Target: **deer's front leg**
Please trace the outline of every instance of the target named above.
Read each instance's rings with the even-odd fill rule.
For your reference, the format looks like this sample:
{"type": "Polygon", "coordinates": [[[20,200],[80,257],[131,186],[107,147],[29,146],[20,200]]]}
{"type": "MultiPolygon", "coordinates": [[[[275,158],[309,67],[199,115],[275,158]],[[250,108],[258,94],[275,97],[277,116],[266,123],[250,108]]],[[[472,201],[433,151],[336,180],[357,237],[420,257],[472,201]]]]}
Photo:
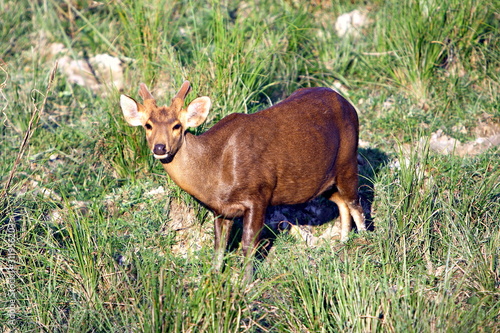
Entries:
{"type": "Polygon", "coordinates": [[[253,280],[254,267],[253,262],[254,256],[256,252],[260,238],[260,234],[264,224],[266,205],[253,205],[245,212],[243,224],[242,248],[245,259],[245,278],[248,283],[253,280]]]}
{"type": "Polygon", "coordinates": [[[219,272],[222,268],[224,258],[224,254],[227,246],[229,235],[234,221],[221,217],[217,217],[215,220],[215,226],[214,230],[215,238],[215,269],[219,272]]]}

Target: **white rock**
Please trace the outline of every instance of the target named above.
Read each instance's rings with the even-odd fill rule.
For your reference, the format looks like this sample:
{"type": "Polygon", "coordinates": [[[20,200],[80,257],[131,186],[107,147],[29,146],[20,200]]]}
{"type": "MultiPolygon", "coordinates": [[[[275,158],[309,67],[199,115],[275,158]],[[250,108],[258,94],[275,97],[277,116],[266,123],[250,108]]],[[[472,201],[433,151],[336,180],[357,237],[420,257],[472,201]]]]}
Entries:
{"type": "Polygon", "coordinates": [[[99,54],[86,60],[84,59],[78,59],[74,60],[68,56],[65,56],[59,59],[59,68],[66,76],[69,82],[78,85],[87,87],[97,93],[105,94],[106,90],[105,86],[112,86],[121,91],[124,87],[124,76],[122,62],[119,58],[113,57],[107,54],[99,54]]]}
{"type": "Polygon", "coordinates": [[[367,14],[359,10],[354,10],[354,11],[340,15],[337,19],[335,24],[335,28],[338,36],[343,37],[348,35],[357,36],[359,35],[359,32],[362,27],[366,26],[369,22],[367,14]]]}

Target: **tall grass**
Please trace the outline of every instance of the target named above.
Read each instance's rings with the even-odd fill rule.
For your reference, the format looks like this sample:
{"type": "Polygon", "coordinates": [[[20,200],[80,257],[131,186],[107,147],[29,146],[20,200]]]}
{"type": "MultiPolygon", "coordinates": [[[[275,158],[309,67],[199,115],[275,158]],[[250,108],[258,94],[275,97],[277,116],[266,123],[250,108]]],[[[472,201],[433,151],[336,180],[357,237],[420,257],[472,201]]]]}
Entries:
{"type": "Polygon", "coordinates": [[[451,1],[441,2],[430,0],[408,1],[389,1],[375,21],[380,30],[377,35],[379,48],[384,51],[391,51],[384,66],[388,78],[418,100],[426,100],[432,96],[434,80],[439,69],[446,69],[452,76],[461,75],[474,64],[466,61],[480,46],[480,41],[490,33],[492,27],[488,24],[491,8],[489,4],[472,1],[451,1]]]}
{"type": "MultiPolygon", "coordinates": [[[[500,123],[498,73],[500,64],[498,7],[495,3],[447,0],[346,2],[246,1],[116,1],[101,4],[82,1],[0,1],[3,22],[0,26],[1,55],[0,106],[2,120],[0,147],[2,187],[10,189],[0,198],[0,326],[3,330],[65,332],[155,331],[168,332],[443,332],[496,331],[500,317],[500,225],[500,172],[497,147],[476,156],[438,155],[421,143],[437,128],[464,141],[474,138],[473,128],[479,123],[500,123]],[[161,104],[167,104],[184,79],[190,80],[194,89],[189,98],[207,94],[214,101],[209,120],[200,133],[231,112],[253,113],[281,100],[297,88],[320,85],[332,87],[337,79],[359,110],[362,140],[370,146],[361,150],[369,165],[362,166],[363,195],[369,195],[374,231],[353,235],[347,244],[329,243],[310,248],[285,233],[278,233],[268,257],[258,265],[256,282],[243,285],[239,251],[227,253],[227,268],[220,274],[212,269],[212,215],[169,180],[159,164],[152,159],[145,144],[142,129],[127,127],[118,107],[119,92],[108,86],[106,96],[69,84],[62,73],[55,74],[51,93],[45,93],[55,58],[46,52],[52,42],[62,42],[74,59],[106,52],[124,59],[126,82],[124,93],[137,97],[138,82],[146,82],[161,104]],[[337,37],[333,21],[338,15],[357,8],[366,9],[371,22],[357,36],[337,37]],[[201,228],[211,241],[188,238],[201,228]],[[30,126],[33,110],[39,108],[38,126],[30,126]],[[200,245],[191,251],[177,252],[181,244],[200,245]],[[26,131],[30,131],[29,144],[19,149],[26,131]],[[192,218],[196,223],[180,226],[179,220],[192,218]],[[150,194],[162,185],[165,193],[150,194]]],[[[312,232],[320,233],[325,227],[317,226],[312,232]]]]}

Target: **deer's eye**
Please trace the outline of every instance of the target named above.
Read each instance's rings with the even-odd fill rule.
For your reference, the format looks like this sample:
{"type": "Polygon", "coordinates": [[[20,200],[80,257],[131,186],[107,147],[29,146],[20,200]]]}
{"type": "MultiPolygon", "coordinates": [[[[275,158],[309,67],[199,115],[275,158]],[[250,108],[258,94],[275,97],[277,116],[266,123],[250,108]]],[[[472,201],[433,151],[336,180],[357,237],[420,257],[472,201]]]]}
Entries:
{"type": "Polygon", "coordinates": [[[146,122],[145,127],[147,130],[151,130],[152,129],[152,125],[148,123],[147,124],[146,122]]]}
{"type": "Polygon", "coordinates": [[[181,124],[176,124],[173,126],[173,130],[179,130],[181,128],[181,124]]]}

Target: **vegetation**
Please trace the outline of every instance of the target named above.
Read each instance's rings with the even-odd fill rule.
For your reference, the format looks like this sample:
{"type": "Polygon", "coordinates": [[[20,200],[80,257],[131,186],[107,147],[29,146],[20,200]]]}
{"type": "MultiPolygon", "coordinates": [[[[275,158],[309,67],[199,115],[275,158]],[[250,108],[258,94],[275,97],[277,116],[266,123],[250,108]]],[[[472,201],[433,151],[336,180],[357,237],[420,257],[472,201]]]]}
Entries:
{"type": "Polygon", "coordinates": [[[0,244],[0,325],[2,331],[101,332],[497,332],[500,319],[500,169],[499,148],[472,155],[437,154],[429,148],[429,137],[438,130],[463,142],[474,140],[478,124],[500,124],[500,8],[498,2],[466,0],[276,1],[116,0],[112,1],[50,0],[0,0],[0,106],[2,122],[0,146],[0,244]],[[105,53],[124,60],[124,93],[137,97],[138,82],[146,82],[161,102],[167,104],[185,78],[190,80],[194,89],[187,99],[208,94],[213,102],[210,119],[198,133],[205,131],[225,115],[235,112],[253,112],[266,108],[301,87],[324,86],[340,88],[359,110],[362,143],[361,194],[371,210],[372,231],[354,235],[345,245],[334,242],[311,248],[284,232],[276,234],[270,255],[258,265],[255,284],[243,285],[239,251],[228,252],[227,269],[219,275],[212,271],[212,215],[175,185],[147,150],[142,130],[126,126],[118,106],[119,90],[103,83],[98,90],[73,84],[61,70],[52,71],[57,56],[49,52],[54,43],[62,43],[71,59],[83,59],[105,53]],[[369,23],[352,34],[341,37],[335,32],[335,18],[356,8],[367,12],[369,23]],[[172,224],[188,215],[196,221],[189,229],[208,236],[180,255],[180,229],[172,224]]]}

